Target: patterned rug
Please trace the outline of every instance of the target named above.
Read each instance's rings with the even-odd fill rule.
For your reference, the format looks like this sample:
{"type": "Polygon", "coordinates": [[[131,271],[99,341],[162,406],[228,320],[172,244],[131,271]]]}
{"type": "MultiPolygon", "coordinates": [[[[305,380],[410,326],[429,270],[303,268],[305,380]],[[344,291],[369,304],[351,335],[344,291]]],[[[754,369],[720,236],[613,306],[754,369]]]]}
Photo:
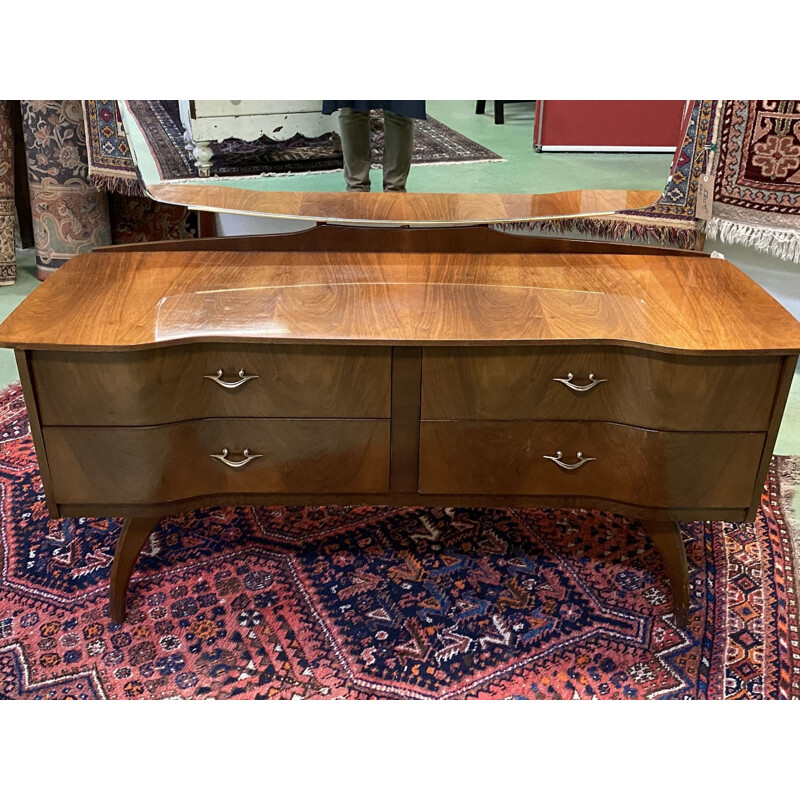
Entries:
{"type": "Polygon", "coordinates": [[[623,517],[587,511],[440,508],[318,507],[210,508],[165,519],[148,542],[132,579],[127,623],[112,624],[106,599],[111,561],[121,521],[112,519],[48,520],[22,396],[15,385],[0,396],[0,696],[12,698],[800,698],[798,620],[789,529],[783,507],[780,462],[773,464],[755,524],[697,523],[683,525],[691,576],[691,614],[685,631],[673,625],[668,584],[659,557],[636,523],[623,517]]]}
{"type": "Polygon", "coordinates": [[[73,100],[21,101],[25,139],[38,277],[43,280],[74,255],[90,251],[95,247],[112,244],[106,193],[90,184],[88,178],[86,139],[80,101],[73,100]]]}
{"type": "Polygon", "coordinates": [[[16,221],[14,198],[14,144],[10,113],[10,104],[16,101],[0,100],[0,286],[15,284],[16,276],[15,230],[16,221]]]}
{"type": "MultiPolygon", "coordinates": [[[[341,152],[329,134],[311,139],[298,134],[284,142],[272,142],[265,135],[253,143],[232,139],[210,144],[215,155],[212,165],[212,177],[238,177],[342,170],[343,164],[341,152]]],[[[177,101],[127,101],[131,112],[137,119],[152,152],[162,180],[206,180],[198,178],[193,158],[185,148],[177,101]]],[[[413,165],[501,161],[505,159],[429,116],[426,121],[416,120],[413,165]]],[[[372,140],[373,166],[380,169],[383,155],[383,121],[381,112],[372,112],[372,140]]]]}
{"type": "Polygon", "coordinates": [[[144,194],[139,183],[138,175],[122,125],[122,120],[116,100],[83,100],[82,106],[86,135],[89,177],[91,184],[109,191],[127,195],[140,196],[144,194]]]}
{"type": "Polygon", "coordinates": [[[800,100],[764,100],[760,101],[726,101],[724,105],[716,166],[713,214],[707,228],[708,235],[724,242],[749,245],[783,259],[800,262],[800,100]]]}
{"type": "Polygon", "coordinates": [[[541,234],[563,234],[578,233],[592,238],[649,243],[685,249],[695,249],[702,245],[700,237],[704,224],[698,217],[698,192],[701,178],[711,170],[711,156],[718,134],[717,101],[694,101],[680,150],[676,154],[667,184],[660,199],[653,205],[642,210],[619,212],[609,215],[528,223],[513,223],[497,226],[501,231],[529,231],[541,234]]]}

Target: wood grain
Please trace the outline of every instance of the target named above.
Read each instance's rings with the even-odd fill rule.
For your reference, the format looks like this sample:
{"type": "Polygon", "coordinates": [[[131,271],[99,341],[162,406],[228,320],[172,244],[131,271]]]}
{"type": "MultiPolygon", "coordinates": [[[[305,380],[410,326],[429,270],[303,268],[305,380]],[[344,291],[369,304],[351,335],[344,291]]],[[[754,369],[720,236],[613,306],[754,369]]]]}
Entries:
{"type": "Polygon", "coordinates": [[[56,503],[54,499],[48,459],[42,433],[42,425],[38,408],[38,396],[32,375],[30,360],[30,353],[18,349],[15,353],[16,363],[25,400],[32,440],[33,440],[47,506],[50,517],[55,519],[59,516],[56,503]]]}
{"type": "Polygon", "coordinates": [[[50,458],[54,500],[58,503],[110,503],[155,504],[207,494],[321,492],[387,492],[389,484],[389,420],[313,420],[211,419],[149,427],[43,427],[44,441],[50,458]],[[242,468],[231,468],[210,456],[221,453],[227,447],[230,460],[243,461],[245,449],[260,456],[242,468]]]}
{"type": "Polygon", "coordinates": [[[155,200],[201,210],[230,212],[250,215],[356,224],[361,223],[425,224],[429,225],[488,224],[519,220],[548,219],[582,215],[607,214],[622,210],[640,209],[659,200],[660,192],[636,190],[583,190],[544,194],[393,193],[303,192],[276,192],[215,185],[181,184],[152,184],[147,187],[148,194],[155,200]]]}
{"type": "Polygon", "coordinates": [[[652,520],[642,520],[642,524],[661,556],[668,576],[673,596],[673,606],[676,625],[683,628],[687,623],[690,606],[690,593],[688,564],[681,531],[677,523],[652,520]]]}
{"type": "Polygon", "coordinates": [[[426,348],[423,357],[422,419],[596,420],[609,421],[662,430],[765,431],[769,426],[782,360],[778,357],[683,357],[619,348],[556,346],[536,347],[468,348],[426,348]],[[554,379],[566,378],[571,372],[575,386],[591,386],[589,375],[604,381],[581,393],[554,379]]]}
{"type": "Polygon", "coordinates": [[[40,351],[31,354],[32,369],[39,392],[39,407],[44,425],[148,425],[208,417],[272,417],[389,418],[390,408],[391,354],[389,348],[304,347],[202,344],[125,353],[40,351]],[[225,382],[238,382],[241,369],[254,378],[230,390],[203,376],[216,374],[221,368],[225,382]]]}
{"type": "Polygon", "coordinates": [[[416,492],[418,482],[421,375],[421,349],[410,347],[393,348],[391,431],[391,472],[390,487],[392,491],[416,492]]]}
{"type": "Polygon", "coordinates": [[[573,254],[361,253],[267,252],[107,253],[79,254],[33,291],[0,327],[0,345],[25,348],[103,350],[147,348],[194,341],[275,344],[332,344],[425,345],[526,344],[617,345],[688,354],[796,354],[800,349],[800,323],[754,282],[725,260],[696,258],[573,254]]]}
{"type": "Polygon", "coordinates": [[[115,551],[110,578],[110,614],[113,622],[121,624],[126,620],[126,598],[131,575],[136,562],[143,547],[153,530],[160,520],[158,516],[127,518],[123,525],[115,551]]]}
{"type": "Polygon", "coordinates": [[[602,498],[648,507],[742,507],[748,505],[765,437],[758,433],[668,433],[599,422],[494,422],[421,422],[420,467],[420,489],[421,493],[459,494],[574,495],[602,498]],[[578,460],[577,453],[596,459],[571,472],[544,458],[562,452],[564,462],[572,464],[578,460]]]}

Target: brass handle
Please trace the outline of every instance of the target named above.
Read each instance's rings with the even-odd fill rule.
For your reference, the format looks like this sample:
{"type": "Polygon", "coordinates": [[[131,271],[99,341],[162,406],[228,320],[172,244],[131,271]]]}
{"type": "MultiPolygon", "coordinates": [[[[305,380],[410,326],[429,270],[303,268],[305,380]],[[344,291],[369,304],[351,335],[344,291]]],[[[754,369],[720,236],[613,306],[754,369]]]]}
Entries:
{"type": "Polygon", "coordinates": [[[227,381],[223,380],[224,371],[221,369],[217,371],[216,375],[204,375],[203,377],[210,380],[227,389],[232,389],[240,386],[251,380],[260,377],[257,375],[246,375],[244,368],[238,372],[239,380],[233,381],[227,381]]]}
{"type": "Polygon", "coordinates": [[[599,384],[607,381],[607,379],[596,379],[593,373],[589,373],[589,384],[579,385],[572,382],[574,377],[573,373],[569,372],[566,378],[553,378],[554,381],[560,382],[574,391],[579,392],[585,392],[590,390],[599,384]]]}
{"type": "Polygon", "coordinates": [[[243,452],[244,459],[240,461],[233,461],[229,459],[228,460],[229,450],[224,447],[221,454],[210,454],[211,458],[216,459],[228,466],[234,468],[240,468],[254,460],[263,456],[263,454],[250,453],[249,449],[245,448],[243,452]]]}
{"type": "Polygon", "coordinates": [[[569,464],[561,460],[563,457],[562,451],[557,451],[556,456],[550,456],[546,455],[542,457],[552,461],[564,469],[569,470],[574,470],[591,461],[598,460],[593,457],[584,457],[581,451],[577,451],[577,463],[569,464]]]}

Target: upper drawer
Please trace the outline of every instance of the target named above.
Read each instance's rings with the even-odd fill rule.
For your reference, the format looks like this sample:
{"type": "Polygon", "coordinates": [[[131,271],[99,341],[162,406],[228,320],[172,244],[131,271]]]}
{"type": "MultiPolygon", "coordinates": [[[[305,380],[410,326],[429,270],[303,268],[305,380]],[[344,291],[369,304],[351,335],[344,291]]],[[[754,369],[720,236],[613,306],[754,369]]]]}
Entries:
{"type": "Polygon", "coordinates": [[[578,347],[567,346],[511,347],[477,348],[428,348],[423,353],[422,419],[571,420],[611,421],[663,430],[767,431],[782,361],[777,357],[683,357],[622,348],[578,347]]]}
{"type": "Polygon", "coordinates": [[[37,351],[31,354],[32,370],[43,425],[145,425],[208,417],[264,417],[389,418],[391,359],[389,348],[304,346],[300,347],[250,345],[192,345],[122,353],[37,351]],[[207,376],[219,375],[227,387],[207,376]]]}

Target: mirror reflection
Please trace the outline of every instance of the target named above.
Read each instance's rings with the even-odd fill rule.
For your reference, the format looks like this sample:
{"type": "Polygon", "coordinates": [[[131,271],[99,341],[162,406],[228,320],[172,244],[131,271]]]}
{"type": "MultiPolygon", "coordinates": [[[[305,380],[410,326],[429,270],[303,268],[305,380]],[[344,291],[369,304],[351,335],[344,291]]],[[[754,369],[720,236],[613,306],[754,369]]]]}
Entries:
{"type": "Polygon", "coordinates": [[[681,134],[686,103],[682,101],[563,101],[425,100],[413,101],[232,100],[122,101],[125,125],[144,184],[196,183],[277,192],[536,194],[584,189],[660,191],[664,187],[681,134]]]}

